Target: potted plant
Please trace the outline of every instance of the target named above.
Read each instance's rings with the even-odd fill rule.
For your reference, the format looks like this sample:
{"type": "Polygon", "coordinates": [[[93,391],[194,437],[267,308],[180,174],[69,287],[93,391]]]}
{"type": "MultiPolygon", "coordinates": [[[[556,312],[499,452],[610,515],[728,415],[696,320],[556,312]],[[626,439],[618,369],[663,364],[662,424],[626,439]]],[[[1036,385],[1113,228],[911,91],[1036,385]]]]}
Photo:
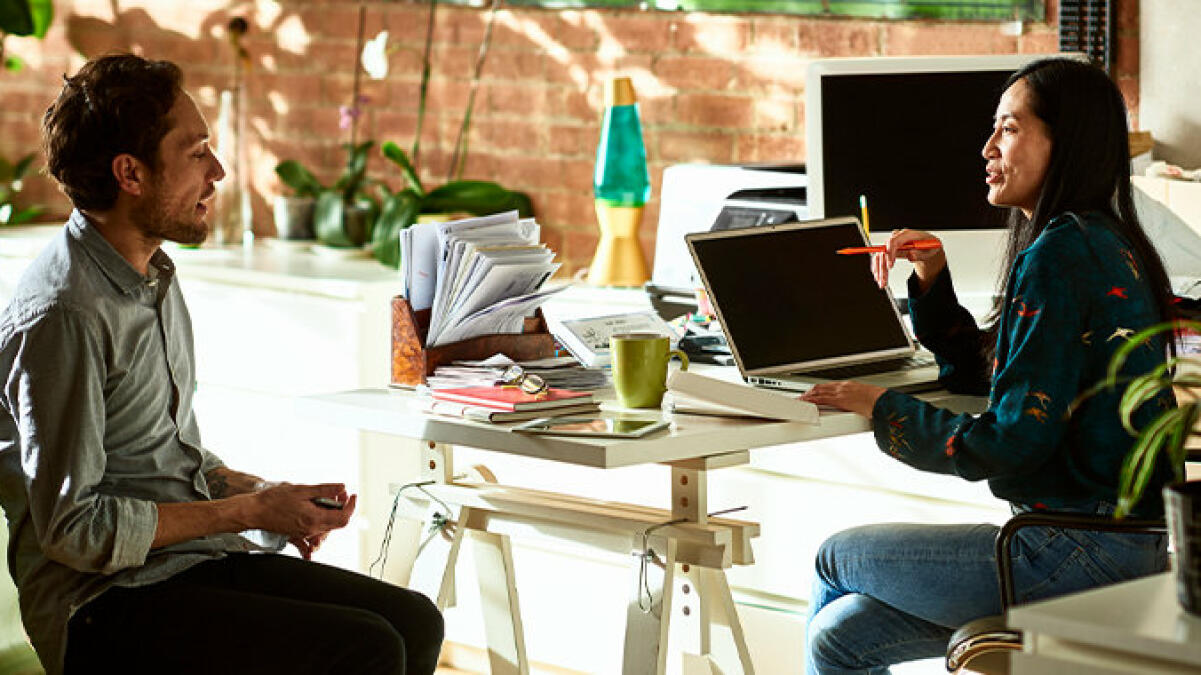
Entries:
{"type": "Polygon", "coordinates": [[[419,215],[441,213],[450,214],[463,213],[480,216],[516,209],[523,218],[532,215],[532,204],[527,194],[506,189],[494,182],[470,180],[453,180],[427,192],[424,188],[407,154],[396,143],[389,141],[381,147],[382,155],[398,166],[406,183],[406,187],[394,193],[385,193],[379,218],[375,225],[371,239],[373,255],[381,262],[392,267],[398,267],[400,260],[400,232],[415,223],[419,215]]]}
{"type": "Polygon", "coordinates": [[[333,247],[362,247],[369,239],[374,221],[379,212],[378,202],[365,192],[367,159],[369,151],[374,144],[372,140],[356,144],[343,144],[348,153],[347,165],[342,175],[332,187],[320,190],[317,194],[314,215],[314,225],[317,239],[320,243],[333,247]]]}
{"type": "Polygon", "coordinates": [[[0,156],[0,225],[15,225],[30,221],[43,213],[44,208],[36,205],[22,208],[16,202],[16,196],[21,190],[23,186],[23,179],[27,174],[35,158],[35,154],[30,153],[13,164],[0,156]]]}
{"type": "MultiPolygon", "coordinates": [[[[400,262],[400,232],[415,223],[421,214],[467,214],[480,216],[516,209],[523,218],[533,215],[532,203],[527,194],[509,190],[494,182],[462,179],[474,102],[489,48],[499,2],[492,2],[484,35],[474,66],[465,110],[454,145],[446,182],[428,192],[419,180],[417,166],[431,69],[430,56],[438,0],[429,0],[429,10],[422,61],[422,73],[419,92],[417,123],[411,151],[407,154],[398,144],[388,141],[381,146],[381,153],[399,168],[405,184],[405,188],[390,194],[384,186],[380,217],[372,233],[372,251],[374,256],[387,266],[398,267],[400,262]]],[[[362,51],[362,62],[373,77],[384,77],[387,72],[387,33],[383,32],[362,51]]]]}
{"type": "Polygon", "coordinates": [[[292,195],[278,195],[273,204],[274,221],[278,238],[292,240],[314,239],[314,214],[316,199],[323,188],[310,171],[295,160],[286,160],[275,166],[275,171],[282,182],[292,190],[292,195]]]}
{"type": "Polygon", "coordinates": [[[1113,354],[1106,378],[1094,389],[1115,387],[1121,381],[1127,384],[1118,408],[1122,424],[1136,439],[1122,466],[1119,483],[1116,517],[1125,517],[1142,497],[1160,459],[1160,452],[1165,452],[1175,474],[1175,481],[1163,488],[1165,510],[1176,555],[1175,562],[1179,602],[1188,612],[1201,616],[1201,481],[1187,481],[1184,471],[1188,440],[1201,435],[1195,428],[1201,412],[1201,358],[1195,355],[1177,355],[1148,373],[1130,379],[1119,374],[1129,355],[1137,349],[1144,348],[1157,336],[1169,331],[1201,333],[1201,321],[1178,321],[1153,326],[1134,335],[1113,354]],[[1166,389],[1174,389],[1179,406],[1164,410],[1141,430],[1134,427],[1132,420],[1135,411],[1152,402],[1166,389]]]}

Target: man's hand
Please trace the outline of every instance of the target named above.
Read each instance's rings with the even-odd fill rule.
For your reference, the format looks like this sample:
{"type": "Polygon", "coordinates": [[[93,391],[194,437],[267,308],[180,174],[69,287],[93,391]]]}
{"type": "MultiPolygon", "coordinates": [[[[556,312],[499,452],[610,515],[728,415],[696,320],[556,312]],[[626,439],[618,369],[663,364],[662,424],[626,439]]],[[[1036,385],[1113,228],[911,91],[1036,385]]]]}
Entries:
{"type": "Polygon", "coordinates": [[[250,529],[262,529],[282,534],[295,545],[306,558],[317,548],[328,533],[347,524],[355,509],[357,497],[349,495],[343,484],[303,485],[280,484],[257,491],[250,491],[217,500],[157,504],[158,518],[155,535],[151,548],[158,548],[212,534],[234,533],[250,529]],[[333,499],[346,505],[341,509],[332,509],[319,506],[311,500],[320,497],[333,499]]]}
{"type": "Polygon", "coordinates": [[[800,398],[820,406],[829,406],[859,414],[870,419],[875,404],[878,399],[886,390],[881,387],[853,381],[839,381],[816,384],[800,398]]]}
{"type": "Polygon", "coordinates": [[[343,484],[303,485],[293,485],[285,483],[266,488],[244,498],[254,500],[251,513],[257,528],[283,534],[307,560],[318,548],[330,531],[345,526],[354,512],[358,497],[349,495],[343,484]],[[345,504],[340,510],[322,507],[312,501],[316,498],[327,498],[345,504]]]}
{"type": "Polygon", "coordinates": [[[302,557],[306,560],[311,560],[313,553],[315,553],[328,535],[328,532],[305,538],[295,538],[289,539],[289,543],[295,546],[302,557]]]}

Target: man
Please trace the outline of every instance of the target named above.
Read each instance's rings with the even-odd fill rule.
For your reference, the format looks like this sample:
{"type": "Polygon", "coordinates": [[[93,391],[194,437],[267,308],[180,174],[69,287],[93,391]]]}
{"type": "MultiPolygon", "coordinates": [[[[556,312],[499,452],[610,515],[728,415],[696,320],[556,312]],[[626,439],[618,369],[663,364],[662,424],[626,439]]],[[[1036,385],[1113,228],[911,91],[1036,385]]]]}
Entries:
{"type": "Polygon", "coordinates": [[[225,173],[210,148],[208,127],[192,98],[182,90],[180,70],[171,63],[118,54],[88,62],[64,87],[42,122],[48,168],[76,207],[65,227],[26,272],[0,322],[0,499],[10,526],[9,564],[20,593],[23,621],[48,672],[431,673],[442,641],[442,619],[433,604],[420,594],[307,560],[331,530],[347,525],[357,502],[341,485],[272,484],[228,468],[202,447],[192,408],[194,376],[191,324],[170,259],[158,248],[163,240],[194,244],[205,240],[210,197],[225,173]],[[283,535],[306,560],[267,553],[237,533],[256,529],[283,535]]]}

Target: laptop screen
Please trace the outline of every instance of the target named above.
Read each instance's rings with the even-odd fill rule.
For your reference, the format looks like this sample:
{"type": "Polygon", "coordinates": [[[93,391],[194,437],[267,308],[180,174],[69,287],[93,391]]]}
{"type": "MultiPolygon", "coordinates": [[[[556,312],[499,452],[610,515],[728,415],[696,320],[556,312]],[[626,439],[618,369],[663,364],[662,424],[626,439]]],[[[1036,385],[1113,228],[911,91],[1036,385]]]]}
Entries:
{"type": "Polygon", "coordinates": [[[836,255],[840,248],[866,245],[856,218],[837,219],[688,235],[687,241],[710,296],[716,307],[732,349],[745,374],[790,371],[835,366],[875,358],[909,355],[913,348],[889,294],[878,289],[870,272],[870,255],[836,255]]]}

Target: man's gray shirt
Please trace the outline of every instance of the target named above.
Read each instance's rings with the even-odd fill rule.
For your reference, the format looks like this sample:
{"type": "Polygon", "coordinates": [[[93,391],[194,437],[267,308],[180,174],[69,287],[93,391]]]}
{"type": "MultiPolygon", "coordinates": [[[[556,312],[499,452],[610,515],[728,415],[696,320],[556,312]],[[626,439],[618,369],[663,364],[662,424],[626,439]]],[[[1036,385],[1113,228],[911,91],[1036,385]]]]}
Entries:
{"type": "Polygon", "coordinates": [[[236,534],[211,536],[150,550],[157,524],[156,503],[210,500],[205,474],[223,463],[202,447],[191,403],[195,386],[193,342],[190,320],[169,257],[160,250],[151,258],[151,275],[141,276],[77,210],[25,273],[0,321],[0,501],[10,525],[9,567],[19,591],[23,621],[48,673],[61,672],[69,619],[78,608],[111,586],[141,586],[161,581],[200,562],[252,547],[236,534]]]}

